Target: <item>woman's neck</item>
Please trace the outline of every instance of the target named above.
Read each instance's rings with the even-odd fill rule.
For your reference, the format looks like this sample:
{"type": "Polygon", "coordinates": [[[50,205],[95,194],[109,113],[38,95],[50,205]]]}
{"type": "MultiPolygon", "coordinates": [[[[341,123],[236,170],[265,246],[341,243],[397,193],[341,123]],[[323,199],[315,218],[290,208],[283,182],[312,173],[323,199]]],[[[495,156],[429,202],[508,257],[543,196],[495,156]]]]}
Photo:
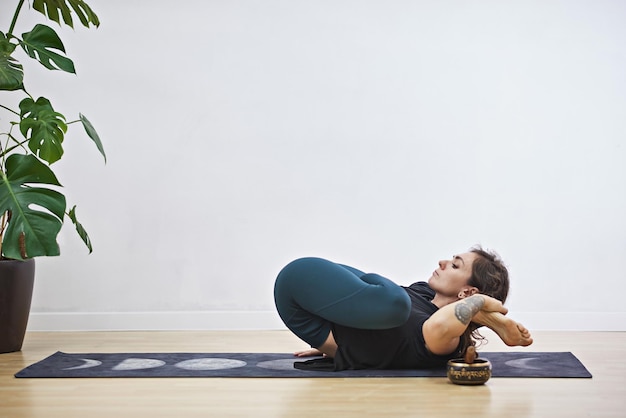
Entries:
{"type": "Polygon", "coordinates": [[[431,302],[439,308],[443,308],[442,307],[455,302],[460,299],[457,299],[459,298],[455,296],[455,297],[443,295],[437,292],[431,302]]]}

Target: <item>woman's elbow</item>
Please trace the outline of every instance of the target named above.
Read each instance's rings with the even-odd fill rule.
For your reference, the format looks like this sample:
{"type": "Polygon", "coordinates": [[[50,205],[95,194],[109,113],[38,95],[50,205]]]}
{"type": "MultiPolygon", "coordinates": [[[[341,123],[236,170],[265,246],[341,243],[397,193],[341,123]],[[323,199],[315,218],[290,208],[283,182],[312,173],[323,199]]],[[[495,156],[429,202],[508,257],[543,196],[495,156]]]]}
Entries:
{"type": "Polygon", "coordinates": [[[423,324],[422,333],[427,347],[433,354],[442,355],[449,354],[455,349],[458,344],[459,338],[453,331],[447,322],[436,318],[431,317],[423,324]]]}

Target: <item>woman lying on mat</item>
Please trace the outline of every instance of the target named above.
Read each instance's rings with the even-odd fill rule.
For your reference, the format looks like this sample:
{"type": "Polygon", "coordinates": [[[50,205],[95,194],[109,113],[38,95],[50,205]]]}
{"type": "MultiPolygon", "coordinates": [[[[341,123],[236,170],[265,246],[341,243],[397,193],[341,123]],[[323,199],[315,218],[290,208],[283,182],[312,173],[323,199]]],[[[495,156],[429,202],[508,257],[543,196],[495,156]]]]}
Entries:
{"type": "Polygon", "coordinates": [[[365,273],[354,268],[317,258],[304,258],[293,261],[280,272],[276,280],[274,292],[276,306],[280,316],[289,329],[314,349],[295,353],[300,357],[323,355],[334,358],[334,370],[357,369],[426,368],[444,365],[448,359],[462,356],[467,347],[475,344],[475,339],[482,338],[476,331],[481,325],[490,328],[509,346],[527,346],[533,343],[529,331],[522,325],[505,316],[508,310],[503,306],[509,291],[508,271],[496,254],[477,247],[468,252],[440,262],[428,282],[417,282],[408,287],[400,286],[377,274],[365,273]]]}

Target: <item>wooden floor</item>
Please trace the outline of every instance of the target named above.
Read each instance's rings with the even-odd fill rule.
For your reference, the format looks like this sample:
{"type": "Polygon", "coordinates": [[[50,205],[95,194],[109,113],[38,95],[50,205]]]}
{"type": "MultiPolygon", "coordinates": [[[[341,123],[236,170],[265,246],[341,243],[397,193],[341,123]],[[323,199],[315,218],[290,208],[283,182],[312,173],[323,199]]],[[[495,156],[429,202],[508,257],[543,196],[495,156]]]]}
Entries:
{"type": "MultiPolygon", "coordinates": [[[[22,352],[0,355],[0,418],[40,417],[44,418],[155,417],[435,417],[443,416],[458,417],[626,417],[626,333],[582,332],[534,332],[535,343],[528,351],[572,351],[594,375],[593,379],[524,379],[492,378],[485,386],[473,387],[453,385],[444,378],[345,378],[249,379],[200,378],[125,379],[16,379],[12,376],[22,368],[57,351],[74,352],[290,352],[306,347],[287,331],[217,332],[41,332],[28,334],[22,352]]],[[[491,333],[490,342],[483,351],[508,350],[491,333]]]]}

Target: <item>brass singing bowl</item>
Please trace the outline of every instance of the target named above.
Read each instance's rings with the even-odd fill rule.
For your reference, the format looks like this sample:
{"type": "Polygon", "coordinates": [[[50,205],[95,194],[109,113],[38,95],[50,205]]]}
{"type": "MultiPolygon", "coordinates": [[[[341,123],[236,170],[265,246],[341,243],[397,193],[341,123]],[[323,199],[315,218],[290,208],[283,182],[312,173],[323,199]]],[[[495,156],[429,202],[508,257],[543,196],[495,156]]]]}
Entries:
{"type": "Polygon", "coordinates": [[[473,363],[466,363],[463,358],[459,358],[455,359],[452,359],[447,362],[447,378],[453,383],[461,385],[482,385],[490,379],[492,367],[490,362],[486,359],[476,358],[473,363]]]}

